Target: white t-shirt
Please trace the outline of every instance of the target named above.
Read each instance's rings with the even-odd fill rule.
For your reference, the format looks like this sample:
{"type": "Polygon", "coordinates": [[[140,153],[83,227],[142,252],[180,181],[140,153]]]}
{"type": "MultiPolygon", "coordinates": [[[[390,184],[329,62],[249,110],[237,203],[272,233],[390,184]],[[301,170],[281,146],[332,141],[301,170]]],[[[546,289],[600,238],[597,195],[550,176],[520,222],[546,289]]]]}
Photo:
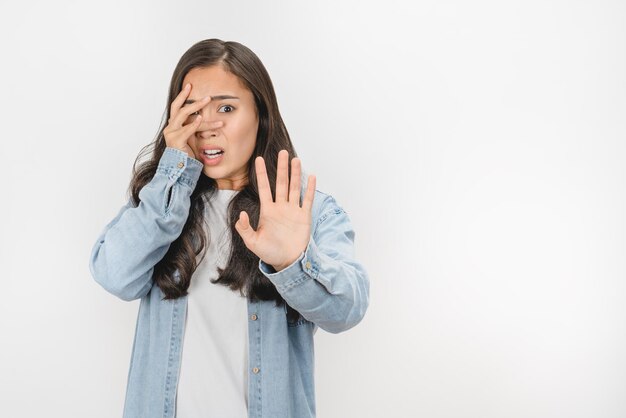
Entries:
{"type": "Polygon", "coordinates": [[[218,278],[217,266],[224,268],[228,259],[231,242],[230,232],[227,226],[227,204],[239,192],[235,190],[218,189],[212,199],[205,204],[205,221],[210,230],[210,243],[206,254],[193,275],[188,291],[188,306],[183,337],[181,368],[176,399],[176,418],[247,418],[248,378],[248,324],[247,299],[224,285],[211,283],[210,279],[218,278]]]}

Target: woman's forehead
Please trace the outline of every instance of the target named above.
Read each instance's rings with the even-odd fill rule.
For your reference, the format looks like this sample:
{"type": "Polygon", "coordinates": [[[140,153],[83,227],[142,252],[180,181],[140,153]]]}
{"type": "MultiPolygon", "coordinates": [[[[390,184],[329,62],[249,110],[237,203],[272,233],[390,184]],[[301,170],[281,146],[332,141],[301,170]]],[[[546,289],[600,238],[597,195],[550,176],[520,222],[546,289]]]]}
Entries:
{"type": "Polygon", "coordinates": [[[231,72],[225,70],[219,66],[214,66],[210,67],[200,67],[194,68],[187,73],[183,80],[183,84],[192,83],[192,94],[194,89],[201,90],[217,95],[226,95],[238,97],[243,91],[248,90],[239,78],[231,72]]]}

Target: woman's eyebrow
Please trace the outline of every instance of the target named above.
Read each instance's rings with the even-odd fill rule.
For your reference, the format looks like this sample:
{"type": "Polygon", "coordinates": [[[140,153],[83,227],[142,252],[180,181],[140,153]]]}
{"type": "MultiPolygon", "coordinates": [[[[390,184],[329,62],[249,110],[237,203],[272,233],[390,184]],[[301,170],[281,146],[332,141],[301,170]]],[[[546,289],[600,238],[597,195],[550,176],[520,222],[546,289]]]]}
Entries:
{"type": "MultiPolygon", "coordinates": [[[[232,99],[241,100],[237,97],[228,95],[218,95],[216,96],[211,96],[212,101],[213,100],[217,100],[232,99]]],[[[188,99],[186,100],[185,100],[184,104],[191,104],[197,101],[193,99],[188,99]]]]}

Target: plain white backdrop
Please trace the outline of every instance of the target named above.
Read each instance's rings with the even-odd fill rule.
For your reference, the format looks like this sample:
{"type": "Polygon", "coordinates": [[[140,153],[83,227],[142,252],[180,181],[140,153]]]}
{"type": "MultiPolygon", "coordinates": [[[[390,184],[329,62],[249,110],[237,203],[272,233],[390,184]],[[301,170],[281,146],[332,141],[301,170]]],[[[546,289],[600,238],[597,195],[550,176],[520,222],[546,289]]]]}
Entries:
{"type": "Polygon", "coordinates": [[[153,140],[165,108],[169,78],[181,54],[198,40],[214,37],[244,43],[261,58],[272,78],[283,117],[306,171],[317,175],[317,188],[333,195],[349,214],[356,232],[356,251],[371,275],[371,302],[363,322],[347,332],[335,335],[321,331],[316,334],[316,391],[319,418],[369,417],[604,418],[626,417],[626,117],[626,4],[618,1],[355,1],[277,2],[135,1],[84,2],[61,0],[1,3],[0,9],[2,158],[4,179],[0,212],[1,301],[0,306],[0,401],[3,417],[121,417],[138,303],[122,301],[107,293],[91,278],[87,261],[97,235],[124,202],[133,163],[141,147],[153,140]]]}

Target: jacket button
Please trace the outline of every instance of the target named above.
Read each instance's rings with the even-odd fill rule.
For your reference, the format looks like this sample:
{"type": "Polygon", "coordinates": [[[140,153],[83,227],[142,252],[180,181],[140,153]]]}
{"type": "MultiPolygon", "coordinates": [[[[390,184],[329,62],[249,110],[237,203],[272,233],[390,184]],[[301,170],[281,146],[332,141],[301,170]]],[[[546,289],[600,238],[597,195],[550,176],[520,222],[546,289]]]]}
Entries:
{"type": "Polygon", "coordinates": [[[305,265],[307,269],[311,269],[311,265],[310,261],[307,261],[305,265]]]}
{"type": "Polygon", "coordinates": [[[259,373],[260,369],[256,367],[255,366],[252,370],[254,374],[255,372],[255,374],[259,373]]]}
{"type": "Polygon", "coordinates": [[[184,167],[184,163],[183,162],[179,162],[177,166],[179,167],[177,168],[181,168],[184,167]]]}
{"type": "Polygon", "coordinates": [[[257,320],[257,318],[258,318],[256,314],[252,314],[251,317],[252,320],[257,320]]]}

